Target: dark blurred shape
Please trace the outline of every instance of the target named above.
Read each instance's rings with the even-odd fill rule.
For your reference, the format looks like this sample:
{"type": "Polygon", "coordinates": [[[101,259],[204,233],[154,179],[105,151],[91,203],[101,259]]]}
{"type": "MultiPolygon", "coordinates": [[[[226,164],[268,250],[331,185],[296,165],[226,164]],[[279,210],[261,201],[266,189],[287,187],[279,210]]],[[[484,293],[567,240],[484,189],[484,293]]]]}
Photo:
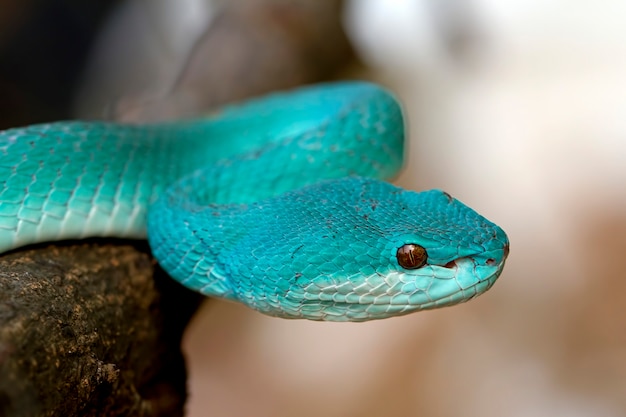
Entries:
{"type": "Polygon", "coordinates": [[[216,19],[198,43],[174,90],[192,93],[198,102],[197,109],[212,107],[234,99],[243,99],[251,95],[259,95],[270,91],[318,81],[331,77],[354,56],[341,24],[341,2],[312,0],[300,1],[279,0],[256,2],[243,0],[229,3],[216,19]],[[242,7],[236,3],[245,3],[247,7],[242,7]]]}
{"type": "Polygon", "coordinates": [[[478,51],[484,47],[485,38],[482,32],[482,26],[478,14],[479,8],[475,5],[473,1],[463,0],[428,0],[427,5],[431,10],[431,15],[433,23],[442,43],[444,49],[453,60],[462,65],[472,63],[475,58],[478,51]]]}
{"type": "Polygon", "coordinates": [[[99,24],[108,11],[118,1],[46,0],[4,0],[0,9],[0,23],[2,27],[0,34],[0,113],[0,128],[4,128],[33,123],[66,118],[70,117],[70,105],[72,101],[76,79],[81,70],[88,51],[99,24]]]}
{"type": "MultiPolygon", "coordinates": [[[[220,105],[273,91],[334,78],[340,70],[356,58],[342,25],[342,2],[335,0],[267,0],[263,1],[234,0],[223,4],[205,32],[196,43],[180,73],[174,76],[175,81],[164,96],[151,97],[151,90],[137,96],[130,94],[121,98],[116,104],[102,103],[103,107],[115,109],[109,118],[136,122],[168,120],[184,117],[192,117],[220,105]]],[[[101,115],[87,113],[89,118],[101,115]]],[[[154,86],[155,91],[159,91],[159,86],[154,86]]]]}

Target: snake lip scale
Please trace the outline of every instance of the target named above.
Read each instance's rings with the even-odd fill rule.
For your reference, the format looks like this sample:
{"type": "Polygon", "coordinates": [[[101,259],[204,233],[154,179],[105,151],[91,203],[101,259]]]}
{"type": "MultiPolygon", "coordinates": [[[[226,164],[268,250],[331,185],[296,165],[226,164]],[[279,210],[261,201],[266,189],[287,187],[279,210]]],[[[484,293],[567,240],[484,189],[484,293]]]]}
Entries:
{"type": "Polygon", "coordinates": [[[239,302],[270,316],[338,321],[364,321],[391,317],[465,302],[487,291],[501,274],[510,246],[504,230],[441,190],[432,190],[419,193],[398,188],[384,181],[395,176],[403,165],[404,123],[401,107],[393,94],[374,84],[356,81],[315,85],[270,95],[226,107],[197,119],[145,125],[129,125],[101,122],[70,121],[28,126],[0,132],[0,253],[34,243],[91,237],[147,238],[157,261],[174,279],[203,294],[239,302]]]}

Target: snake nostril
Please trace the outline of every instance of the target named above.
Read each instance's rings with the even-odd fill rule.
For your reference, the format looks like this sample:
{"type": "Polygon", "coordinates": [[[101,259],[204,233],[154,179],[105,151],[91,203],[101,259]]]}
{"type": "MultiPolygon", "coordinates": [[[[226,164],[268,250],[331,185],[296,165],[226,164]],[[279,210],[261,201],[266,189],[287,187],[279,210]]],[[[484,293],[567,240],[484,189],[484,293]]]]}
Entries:
{"type": "Polygon", "coordinates": [[[485,261],[486,265],[491,266],[495,266],[496,264],[496,260],[492,258],[489,258],[485,261]]]}

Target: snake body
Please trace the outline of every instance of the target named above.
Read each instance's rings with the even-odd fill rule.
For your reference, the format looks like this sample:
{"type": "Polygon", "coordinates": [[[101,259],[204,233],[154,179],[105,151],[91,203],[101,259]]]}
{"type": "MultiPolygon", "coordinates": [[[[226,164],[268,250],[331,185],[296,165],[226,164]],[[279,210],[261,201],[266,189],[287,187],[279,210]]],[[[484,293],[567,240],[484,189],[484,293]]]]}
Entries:
{"type": "Polygon", "coordinates": [[[99,236],[147,238],[158,262],[174,279],[203,294],[241,302],[268,315],[318,320],[361,321],[388,317],[463,302],[489,289],[501,272],[508,252],[508,240],[503,230],[444,192],[436,190],[419,193],[403,190],[380,180],[393,177],[402,166],[404,129],[401,108],[389,91],[365,82],[347,82],[314,86],[276,94],[227,107],[200,119],[147,125],[127,125],[99,122],[58,122],[0,131],[0,252],[34,243],[99,236]]]}

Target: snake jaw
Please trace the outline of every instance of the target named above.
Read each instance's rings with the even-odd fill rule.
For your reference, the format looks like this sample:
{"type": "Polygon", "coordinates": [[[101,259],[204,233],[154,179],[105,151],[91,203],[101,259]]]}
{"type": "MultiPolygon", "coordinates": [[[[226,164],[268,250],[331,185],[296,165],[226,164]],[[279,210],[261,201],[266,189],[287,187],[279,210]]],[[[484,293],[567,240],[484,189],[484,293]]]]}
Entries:
{"type": "MultiPolygon", "coordinates": [[[[304,291],[317,290],[298,306],[298,316],[309,319],[332,321],[366,321],[404,315],[416,311],[450,306],[468,301],[482,294],[492,287],[502,271],[509,252],[509,243],[506,234],[494,225],[495,231],[492,238],[482,242],[477,252],[464,251],[464,255],[447,261],[426,265],[417,269],[392,268],[385,273],[378,272],[367,277],[346,277],[340,286],[321,286],[309,285],[304,291]],[[361,283],[354,286],[347,285],[354,281],[361,283]]],[[[388,252],[393,244],[385,248],[388,252]]]]}
{"type": "Polygon", "coordinates": [[[417,311],[454,305],[468,301],[487,291],[496,281],[504,266],[505,257],[495,264],[489,265],[492,254],[482,254],[475,257],[461,257],[442,265],[428,265],[420,270],[404,272],[398,271],[390,271],[385,275],[376,274],[366,279],[358,286],[340,291],[336,286],[319,287],[311,282],[304,290],[305,294],[297,293],[291,294],[286,303],[291,307],[293,314],[281,317],[329,321],[367,321],[404,315],[417,311]]]}

